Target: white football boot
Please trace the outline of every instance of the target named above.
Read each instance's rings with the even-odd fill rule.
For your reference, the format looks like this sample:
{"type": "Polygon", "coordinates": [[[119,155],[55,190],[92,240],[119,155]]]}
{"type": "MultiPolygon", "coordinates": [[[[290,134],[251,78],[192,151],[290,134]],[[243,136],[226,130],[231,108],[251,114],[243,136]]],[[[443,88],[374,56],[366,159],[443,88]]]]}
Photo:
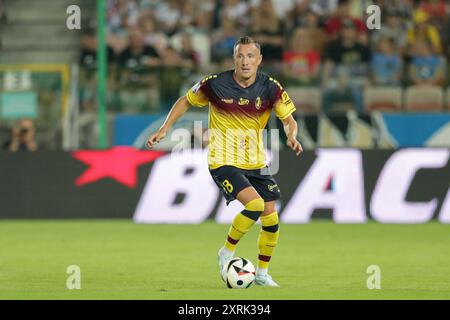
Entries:
{"type": "Polygon", "coordinates": [[[222,279],[222,272],[225,265],[233,258],[234,254],[234,253],[223,247],[218,251],[218,252],[219,272],[222,279]]]}
{"type": "Polygon", "coordinates": [[[280,287],[272,278],[270,275],[266,274],[256,274],[255,279],[255,284],[262,286],[275,287],[280,287]]]}

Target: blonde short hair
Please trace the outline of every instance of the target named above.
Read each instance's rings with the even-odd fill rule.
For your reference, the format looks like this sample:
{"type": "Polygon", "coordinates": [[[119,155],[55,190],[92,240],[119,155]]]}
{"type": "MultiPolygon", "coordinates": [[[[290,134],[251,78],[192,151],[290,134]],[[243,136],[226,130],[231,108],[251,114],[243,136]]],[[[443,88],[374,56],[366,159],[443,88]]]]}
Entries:
{"type": "Polygon", "coordinates": [[[237,46],[241,44],[245,45],[249,44],[253,44],[259,49],[257,50],[261,50],[261,46],[260,45],[257,41],[252,38],[248,36],[243,36],[238,39],[234,45],[234,50],[235,50],[237,46]]]}

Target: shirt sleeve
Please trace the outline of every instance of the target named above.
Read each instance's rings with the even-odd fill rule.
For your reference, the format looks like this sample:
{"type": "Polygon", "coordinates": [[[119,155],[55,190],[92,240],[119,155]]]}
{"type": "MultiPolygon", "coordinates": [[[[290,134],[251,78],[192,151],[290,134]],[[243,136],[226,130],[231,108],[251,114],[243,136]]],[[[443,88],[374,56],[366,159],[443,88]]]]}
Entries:
{"type": "Polygon", "coordinates": [[[282,89],[280,98],[275,102],[274,107],[275,114],[280,120],[284,120],[290,116],[296,109],[296,108],[289,96],[287,92],[283,89],[282,89]]]}
{"type": "Polygon", "coordinates": [[[186,94],[186,97],[188,101],[192,106],[199,107],[203,107],[208,106],[209,102],[209,100],[206,95],[202,92],[202,89],[206,84],[204,79],[196,84],[191,88],[190,88],[186,94]]]}

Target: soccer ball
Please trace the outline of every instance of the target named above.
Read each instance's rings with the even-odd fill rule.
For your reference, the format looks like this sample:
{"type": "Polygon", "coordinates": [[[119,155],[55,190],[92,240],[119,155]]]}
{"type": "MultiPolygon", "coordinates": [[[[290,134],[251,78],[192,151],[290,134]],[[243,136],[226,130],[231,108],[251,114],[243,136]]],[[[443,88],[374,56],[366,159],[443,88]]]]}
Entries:
{"type": "Polygon", "coordinates": [[[222,278],[226,284],[228,288],[232,288],[239,289],[248,288],[254,282],[255,278],[255,268],[251,261],[241,257],[237,257],[229,261],[224,267],[222,271],[222,278]]]}

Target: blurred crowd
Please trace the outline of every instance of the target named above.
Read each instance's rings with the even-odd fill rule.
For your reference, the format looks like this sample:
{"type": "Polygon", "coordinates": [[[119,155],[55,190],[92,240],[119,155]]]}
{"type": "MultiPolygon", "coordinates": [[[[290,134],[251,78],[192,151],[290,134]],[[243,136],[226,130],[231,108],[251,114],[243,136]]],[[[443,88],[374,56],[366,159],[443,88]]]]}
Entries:
{"type": "MultiPolygon", "coordinates": [[[[350,107],[361,113],[365,112],[362,89],[367,86],[447,85],[448,74],[447,63],[450,51],[450,4],[443,0],[196,0],[107,0],[108,85],[108,103],[112,110],[128,113],[165,112],[178,97],[203,75],[232,68],[233,45],[240,36],[249,35],[261,43],[263,58],[263,71],[270,73],[286,87],[320,87],[323,97],[322,111],[331,111],[336,101],[350,101],[350,107]],[[373,3],[381,8],[381,29],[368,30],[366,8],[373,3]]],[[[92,110],[95,106],[96,34],[95,26],[87,26],[82,38],[81,67],[81,101],[83,110],[92,110]]]]}

